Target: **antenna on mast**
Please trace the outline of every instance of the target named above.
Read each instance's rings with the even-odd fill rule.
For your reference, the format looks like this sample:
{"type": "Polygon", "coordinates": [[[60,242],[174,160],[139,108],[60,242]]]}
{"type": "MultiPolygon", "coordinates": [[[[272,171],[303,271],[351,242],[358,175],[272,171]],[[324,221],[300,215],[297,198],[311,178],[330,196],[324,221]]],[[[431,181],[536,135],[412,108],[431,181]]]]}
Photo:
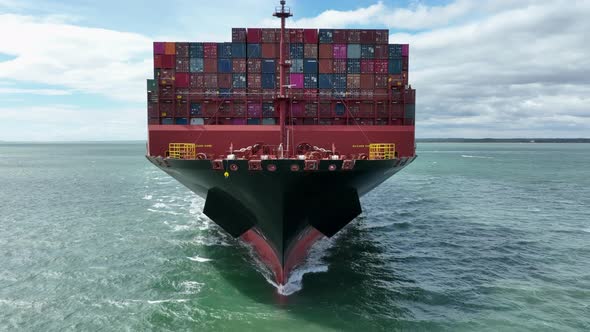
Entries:
{"type": "Polygon", "coordinates": [[[286,61],[285,42],[285,24],[286,18],[293,16],[289,7],[285,7],[286,3],[286,0],[280,0],[280,7],[276,7],[273,16],[281,19],[280,46],[280,65],[279,94],[278,98],[280,115],[279,119],[280,123],[280,143],[283,147],[288,146],[287,137],[285,129],[286,114],[287,102],[286,87],[285,83],[286,79],[286,73],[291,64],[286,61]]]}

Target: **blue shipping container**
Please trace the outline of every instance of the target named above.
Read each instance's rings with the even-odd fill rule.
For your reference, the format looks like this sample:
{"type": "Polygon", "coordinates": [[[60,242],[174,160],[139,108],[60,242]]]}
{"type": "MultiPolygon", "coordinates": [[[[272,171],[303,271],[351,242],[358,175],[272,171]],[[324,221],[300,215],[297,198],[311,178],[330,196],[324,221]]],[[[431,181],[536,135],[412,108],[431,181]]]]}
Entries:
{"type": "Polygon", "coordinates": [[[259,44],[247,44],[247,57],[250,58],[260,58],[261,56],[261,45],[259,44]]]}
{"type": "Polygon", "coordinates": [[[230,59],[225,58],[221,58],[219,59],[218,60],[218,72],[221,73],[231,73],[232,71],[232,60],[230,59]]]}
{"type": "Polygon", "coordinates": [[[265,89],[274,89],[276,85],[276,77],[274,73],[270,74],[271,73],[264,73],[266,74],[262,74],[262,88],[265,89]]]}
{"type": "Polygon", "coordinates": [[[347,62],[347,73],[352,74],[360,74],[360,60],[356,59],[349,59],[347,62]]]}
{"type": "Polygon", "coordinates": [[[405,111],[404,118],[409,119],[414,119],[415,117],[415,104],[405,104],[405,108],[404,113],[405,111]]]}
{"type": "Polygon", "coordinates": [[[190,68],[190,72],[194,73],[203,72],[204,70],[204,60],[201,58],[190,58],[189,62],[190,68]]]}
{"type": "Polygon", "coordinates": [[[397,58],[393,59],[389,59],[388,62],[388,73],[391,74],[401,74],[402,72],[402,58],[397,58]]]}
{"type": "Polygon", "coordinates": [[[232,43],[232,58],[246,58],[247,54],[247,48],[245,43],[232,43]]]}
{"type": "Polygon", "coordinates": [[[364,44],[362,45],[361,46],[361,58],[364,59],[373,59],[375,54],[375,47],[374,45],[364,44]]]}
{"type": "Polygon", "coordinates": [[[263,118],[262,124],[265,125],[275,125],[276,123],[275,119],[273,118],[263,118]]]}
{"type": "Polygon", "coordinates": [[[201,103],[191,102],[190,107],[190,115],[193,116],[197,116],[202,115],[202,107],[201,103]]]}
{"type": "Polygon", "coordinates": [[[247,119],[247,124],[250,125],[259,125],[260,123],[260,119],[254,118],[251,118],[247,119]]]}
{"type": "Polygon", "coordinates": [[[400,44],[390,44],[389,46],[388,44],[389,52],[389,58],[391,59],[395,58],[402,57],[402,45],[400,44]]]}
{"type": "Polygon", "coordinates": [[[303,66],[303,72],[306,74],[317,74],[318,70],[318,61],[315,59],[304,59],[303,66]]]}
{"type": "Polygon", "coordinates": [[[332,43],[333,41],[333,30],[331,29],[320,29],[319,32],[319,43],[332,43]]]}
{"type": "Polygon", "coordinates": [[[335,114],[338,116],[344,116],[346,111],[345,105],[342,103],[337,103],[335,106],[335,114]]]}
{"type": "Polygon", "coordinates": [[[246,88],[247,82],[246,78],[246,74],[235,74],[234,72],[232,79],[232,87],[236,89],[246,88]]]}
{"type": "Polygon", "coordinates": [[[161,120],[163,125],[170,125],[174,124],[174,119],[172,118],[162,118],[162,120],[161,120]]]}
{"type": "Polygon", "coordinates": [[[295,44],[290,44],[290,59],[303,59],[304,57],[304,44],[300,43],[293,43],[295,44]]]}
{"type": "Polygon", "coordinates": [[[350,59],[359,59],[361,56],[361,45],[359,44],[348,44],[347,47],[347,57],[350,59]]]}
{"type": "Polygon", "coordinates": [[[192,58],[203,58],[204,56],[204,50],[203,43],[189,43],[189,56],[192,58]]]}
{"type": "Polygon", "coordinates": [[[175,120],[175,124],[182,125],[187,125],[188,123],[188,119],[186,118],[176,118],[175,120]]]}
{"type": "Polygon", "coordinates": [[[334,89],[346,89],[347,85],[347,78],[346,74],[334,74],[333,77],[333,85],[334,89]]]}
{"type": "Polygon", "coordinates": [[[231,98],[232,96],[231,89],[226,89],[228,88],[221,89],[221,87],[218,91],[220,99],[221,98],[231,98]]]}
{"type": "Polygon", "coordinates": [[[218,43],[218,47],[217,54],[218,57],[227,58],[231,58],[232,56],[232,43],[218,43]]]}
{"type": "Polygon", "coordinates": [[[331,89],[334,87],[333,84],[333,75],[331,74],[319,74],[319,80],[318,78],[319,84],[319,88],[322,89],[331,89]]]}
{"type": "Polygon", "coordinates": [[[304,74],[304,88],[309,89],[317,89],[318,87],[318,82],[317,75],[315,74],[304,74]]]}
{"type": "Polygon", "coordinates": [[[273,75],[276,71],[276,69],[275,60],[271,60],[265,59],[266,60],[262,60],[262,73],[270,74],[272,73],[273,75]]]}
{"type": "Polygon", "coordinates": [[[292,59],[291,62],[290,72],[293,73],[303,73],[303,59],[292,59]]]}

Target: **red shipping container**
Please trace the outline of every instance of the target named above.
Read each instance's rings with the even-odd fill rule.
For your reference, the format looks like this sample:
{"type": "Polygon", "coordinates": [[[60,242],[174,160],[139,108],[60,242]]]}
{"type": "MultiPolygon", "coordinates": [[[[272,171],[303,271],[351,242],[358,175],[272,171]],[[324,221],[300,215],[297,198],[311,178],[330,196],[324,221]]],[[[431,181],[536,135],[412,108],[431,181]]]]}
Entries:
{"type": "Polygon", "coordinates": [[[374,72],[380,74],[387,74],[388,72],[388,60],[373,60],[374,62],[374,72]]]}
{"type": "Polygon", "coordinates": [[[204,72],[207,73],[216,73],[217,71],[217,66],[218,62],[217,59],[206,58],[205,60],[204,58],[204,72]]]}
{"type": "Polygon", "coordinates": [[[359,89],[360,87],[360,74],[348,74],[347,77],[347,89],[359,89]]]}
{"type": "Polygon", "coordinates": [[[304,58],[309,59],[317,59],[318,57],[318,45],[316,44],[304,44],[304,58]]]}
{"type": "Polygon", "coordinates": [[[319,95],[320,99],[328,99],[332,97],[332,89],[319,89],[319,95]]]}
{"type": "Polygon", "coordinates": [[[175,103],[175,107],[174,116],[177,117],[188,117],[189,111],[189,106],[188,102],[184,101],[178,101],[175,103]]]}
{"type": "Polygon", "coordinates": [[[245,28],[232,28],[232,42],[235,43],[246,43],[247,37],[247,32],[245,28]]]}
{"type": "Polygon", "coordinates": [[[387,30],[375,30],[375,43],[378,44],[383,44],[387,45],[389,42],[389,31],[387,30]]]}
{"type": "MultiPolygon", "coordinates": [[[[330,103],[320,103],[318,109],[320,118],[321,117],[332,117],[333,115],[332,108],[333,110],[332,104],[330,103]]],[[[330,97],[331,95],[331,90],[329,90],[322,92],[322,90],[320,90],[320,95],[322,95],[322,93],[326,93],[326,97],[330,97]]],[[[315,114],[311,114],[309,115],[316,116],[316,114],[315,114]]]]}
{"type": "Polygon", "coordinates": [[[207,103],[204,103],[203,106],[203,112],[205,116],[210,116],[212,117],[218,115],[220,106],[215,102],[211,102],[207,103]]]}
{"type": "Polygon", "coordinates": [[[409,57],[405,56],[407,57],[402,57],[402,70],[404,71],[408,71],[409,63],[409,57]]]}
{"type": "Polygon", "coordinates": [[[165,50],[164,54],[169,55],[175,55],[176,53],[175,47],[175,43],[173,42],[166,42],[165,45],[165,50]]]}
{"type": "Polygon", "coordinates": [[[318,44],[318,30],[316,29],[304,29],[304,43],[313,44],[318,44]]]}
{"type": "Polygon", "coordinates": [[[217,78],[218,83],[218,87],[224,89],[231,89],[232,87],[232,74],[229,74],[225,73],[223,74],[218,74],[218,80],[217,78]]]}
{"type": "Polygon", "coordinates": [[[217,74],[204,74],[204,84],[205,88],[217,88],[218,86],[217,78],[217,74]]]}
{"type": "Polygon", "coordinates": [[[390,78],[386,75],[381,74],[377,74],[376,76],[375,74],[375,87],[376,89],[380,89],[387,88],[388,84],[388,79],[390,78]]]}
{"type": "Polygon", "coordinates": [[[189,86],[189,74],[187,73],[176,73],[175,76],[175,83],[176,87],[181,88],[188,88],[189,86]]]}
{"type": "Polygon", "coordinates": [[[174,90],[172,86],[170,85],[166,85],[168,86],[161,86],[159,90],[159,95],[160,93],[159,99],[160,97],[160,102],[164,99],[170,99],[170,100],[175,98],[174,90]]]}
{"type": "Polygon", "coordinates": [[[333,58],[338,59],[346,59],[347,57],[347,45],[345,44],[333,44],[333,58]]]}
{"type": "Polygon", "coordinates": [[[360,43],[363,44],[374,44],[375,42],[375,30],[361,30],[360,33],[360,43]]]}
{"type": "Polygon", "coordinates": [[[334,59],[332,63],[333,71],[333,73],[338,74],[346,74],[347,70],[347,60],[343,59],[334,59]]]}
{"type": "MultiPolygon", "coordinates": [[[[262,97],[262,89],[260,88],[254,88],[248,87],[247,91],[249,98],[258,99],[262,97]]],[[[249,77],[251,76],[250,74],[249,77]]]]}
{"type": "Polygon", "coordinates": [[[333,43],[338,44],[345,44],[348,42],[347,37],[347,30],[341,29],[336,29],[334,30],[333,31],[333,43]]]}
{"type": "Polygon", "coordinates": [[[371,91],[374,87],[374,74],[370,73],[372,74],[360,74],[360,85],[361,89],[371,89],[371,91]]]}
{"type": "Polygon", "coordinates": [[[319,58],[322,59],[332,59],[333,57],[333,45],[331,44],[320,44],[319,47],[319,58]]]}
{"type": "MultiPolygon", "coordinates": [[[[360,89],[347,89],[346,93],[346,97],[349,99],[359,99],[360,97],[360,89]]],[[[356,74],[354,75],[359,75],[359,79],[358,80],[359,84],[358,84],[360,88],[360,74],[356,74]]]]}
{"type": "Polygon", "coordinates": [[[191,73],[190,76],[190,88],[204,88],[204,75],[199,73],[191,73]]]}
{"type": "Polygon", "coordinates": [[[176,43],[176,49],[175,49],[177,58],[178,57],[183,57],[188,58],[189,56],[189,44],[187,43],[176,43]]]}
{"type": "Polygon", "coordinates": [[[261,73],[261,59],[248,59],[247,62],[247,72],[250,73],[261,73]]]}
{"type": "Polygon", "coordinates": [[[157,69],[162,68],[162,59],[163,55],[154,55],[154,69],[155,67],[157,69]]]}
{"type": "Polygon", "coordinates": [[[383,88],[378,88],[380,89],[374,89],[374,99],[377,100],[387,100],[388,98],[388,90],[383,88]]]}
{"type": "Polygon", "coordinates": [[[190,61],[189,63],[189,58],[181,58],[177,57],[176,60],[176,72],[180,72],[187,73],[189,72],[189,67],[190,61]]]}
{"type": "Polygon", "coordinates": [[[176,59],[174,55],[165,55],[161,56],[161,68],[172,69],[174,69],[176,65],[176,59]]]}
{"type": "Polygon", "coordinates": [[[304,107],[302,103],[292,103],[291,106],[290,114],[288,115],[292,115],[294,117],[299,117],[303,116],[303,111],[304,107]]]}
{"type": "Polygon", "coordinates": [[[304,98],[309,99],[317,99],[317,89],[304,89],[304,98]]]}
{"type": "Polygon", "coordinates": [[[261,80],[262,82],[261,75],[259,74],[249,74],[247,78],[247,85],[249,89],[253,88],[256,89],[260,89],[261,87],[261,80]]]}
{"type": "MultiPolygon", "coordinates": [[[[373,100],[374,98],[374,89],[370,88],[372,89],[361,89],[360,92],[360,98],[362,99],[366,99],[373,100]]],[[[361,84],[362,86],[362,81],[363,79],[361,75],[361,77],[361,84]]]]}
{"type": "Polygon", "coordinates": [[[204,58],[217,58],[217,43],[204,43],[204,58]]]}
{"type": "Polygon", "coordinates": [[[154,54],[161,55],[165,54],[165,43],[163,42],[154,42],[153,45],[154,54]]]}
{"type": "Polygon", "coordinates": [[[376,45],[375,48],[374,58],[377,59],[388,59],[389,52],[389,48],[387,44],[382,44],[384,45],[376,45]]]}
{"type": "Polygon", "coordinates": [[[246,89],[233,89],[233,96],[242,98],[246,97],[246,89]]]}
{"type": "Polygon", "coordinates": [[[275,89],[263,89],[262,91],[263,99],[270,100],[275,98],[277,94],[277,90],[275,89]]]}
{"type": "Polygon", "coordinates": [[[262,48],[261,46],[262,52],[262,58],[271,59],[277,58],[278,57],[278,53],[279,47],[277,44],[273,43],[265,43],[267,44],[262,44],[262,48]]]}
{"type": "Polygon", "coordinates": [[[347,42],[356,44],[360,43],[360,33],[361,31],[356,29],[352,29],[347,31],[347,42]]]}
{"type": "Polygon", "coordinates": [[[247,29],[247,42],[250,43],[260,43],[262,39],[262,29],[254,28],[251,28],[247,29]]]}
{"type": "Polygon", "coordinates": [[[364,59],[366,60],[361,60],[361,73],[365,74],[370,73],[374,73],[375,71],[375,61],[373,60],[368,60],[364,59]]]}
{"type": "Polygon", "coordinates": [[[402,44],[402,56],[406,56],[405,57],[409,56],[409,44],[402,44]]]}
{"type": "Polygon", "coordinates": [[[319,73],[322,74],[329,74],[333,73],[333,60],[331,59],[320,59],[319,62],[319,73]]]}
{"type": "Polygon", "coordinates": [[[370,117],[374,116],[374,105],[375,104],[371,103],[364,102],[360,104],[360,116],[365,117],[370,117]]]}
{"type": "Polygon", "coordinates": [[[232,60],[232,64],[233,72],[236,73],[245,73],[247,68],[247,64],[246,59],[234,59],[232,60]]]}
{"type": "Polygon", "coordinates": [[[159,104],[159,111],[161,116],[164,117],[169,117],[174,116],[174,105],[173,101],[167,101],[159,104]]]}
{"type": "Polygon", "coordinates": [[[289,39],[290,43],[303,43],[304,41],[304,30],[302,29],[289,29],[289,39]]]}
{"type": "Polygon", "coordinates": [[[404,116],[404,104],[398,103],[394,103],[396,104],[391,104],[391,118],[403,118],[404,116]]]}
{"type": "MultiPolygon", "coordinates": [[[[274,34],[275,32],[275,37],[274,42],[277,44],[281,43],[280,42],[280,34],[281,30],[280,28],[276,28],[274,34]]],[[[290,39],[289,30],[291,29],[285,29],[285,35],[284,42],[286,43],[290,43],[290,39]]]]}
{"type": "Polygon", "coordinates": [[[275,29],[271,28],[264,28],[266,29],[262,29],[261,39],[262,43],[275,43],[276,39],[275,33],[275,29]]]}
{"type": "MultiPolygon", "coordinates": [[[[160,71],[159,78],[161,80],[173,80],[175,76],[175,71],[172,69],[163,69],[160,71]]],[[[160,83],[163,84],[167,84],[165,83],[160,83]]]]}
{"type": "Polygon", "coordinates": [[[256,118],[261,116],[262,112],[262,104],[259,102],[257,102],[249,101],[247,105],[247,116],[256,118]]]}
{"type": "MultiPolygon", "coordinates": [[[[191,88],[190,91],[190,100],[198,100],[204,97],[204,89],[200,88],[201,89],[191,88]]],[[[192,80],[191,83],[192,85],[192,80]]]]}

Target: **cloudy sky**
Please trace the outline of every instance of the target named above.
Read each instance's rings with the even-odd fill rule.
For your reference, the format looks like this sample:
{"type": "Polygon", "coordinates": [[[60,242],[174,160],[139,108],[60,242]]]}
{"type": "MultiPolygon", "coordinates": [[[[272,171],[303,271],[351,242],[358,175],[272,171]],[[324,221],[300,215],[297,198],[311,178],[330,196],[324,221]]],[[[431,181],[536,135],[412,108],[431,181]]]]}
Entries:
{"type": "MultiPolygon", "coordinates": [[[[296,15],[289,23],[292,28],[390,28],[391,43],[410,43],[410,81],[417,90],[417,137],[590,137],[590,1],[496,0],[415,1],[341,0],[318,1],[290,0],[289,4],[296,15]]],[[[146,138],[145,79],[152,74],[151,49],[153,40],[204,41],[231,41],[231,27],[274,26],[278,24],[270,16],[278,0],[202,1],[195,0],[145,1],[137,0],[113,1],[0,0],[0,140],[133,140],[146,138]]]]}

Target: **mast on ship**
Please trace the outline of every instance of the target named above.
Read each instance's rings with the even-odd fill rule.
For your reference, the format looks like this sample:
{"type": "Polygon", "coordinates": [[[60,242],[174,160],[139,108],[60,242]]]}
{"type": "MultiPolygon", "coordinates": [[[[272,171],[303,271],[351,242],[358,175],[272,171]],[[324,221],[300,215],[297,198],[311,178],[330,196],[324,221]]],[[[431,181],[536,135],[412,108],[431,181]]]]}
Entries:
{"type": "Polygon", "coordinates": [[[284,150],[287,154],[290,152],[285,150],[288,145],[285,125],[286,119],[286,112],[288,100],[286,92],[285,77],[287,69],[291,66],[286,62],[285,46],[285,42],[284,38],[285,34],[285,26],[286,18],[293,16],[289,8],[285,7],[286,1],[282,0],[280,2],[281,7],[277,7],[273,16],[281,19],[280,48],[280,78],[279,80],[280,88],[278,100],[279,100],[279,105],[280,137],[281,157],[284,157],[284,150]]]}

